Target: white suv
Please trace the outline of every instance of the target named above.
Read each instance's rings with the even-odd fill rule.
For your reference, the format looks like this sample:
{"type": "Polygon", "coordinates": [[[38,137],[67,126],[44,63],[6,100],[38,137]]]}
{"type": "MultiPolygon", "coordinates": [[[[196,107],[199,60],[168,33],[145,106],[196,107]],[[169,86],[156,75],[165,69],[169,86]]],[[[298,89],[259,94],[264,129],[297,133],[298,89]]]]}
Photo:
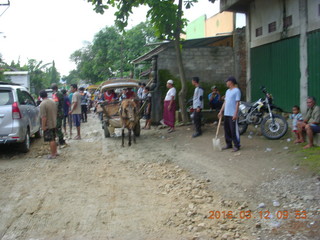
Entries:
{"type": "Polygon", "coordinates": [[[33,134],[36,137],[41,137],[40,120],[40,114],[39,107],[37,107],[35,101],[26,88],[16,84],[0,82],[0,144],[8,144],[15,143],[20,145],[20,150],[23,152],[28,152],[30,148],[30,138],[33,134]]]}

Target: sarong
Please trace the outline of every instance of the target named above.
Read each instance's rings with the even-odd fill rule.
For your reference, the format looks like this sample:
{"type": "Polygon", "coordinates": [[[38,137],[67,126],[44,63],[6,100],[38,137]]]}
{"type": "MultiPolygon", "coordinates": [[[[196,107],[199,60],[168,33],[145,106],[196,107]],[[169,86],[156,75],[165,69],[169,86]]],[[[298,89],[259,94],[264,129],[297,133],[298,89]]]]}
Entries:
{"type": "Polygon", "coordinates": [[[169,112],[168,107],[171,101],[164,101],[164,112],[163,114],[164,124],[168,126],[173,128],[175,124],[175,118],[176,104],[174,100],[171,106],[171,110],[169,112]]]}

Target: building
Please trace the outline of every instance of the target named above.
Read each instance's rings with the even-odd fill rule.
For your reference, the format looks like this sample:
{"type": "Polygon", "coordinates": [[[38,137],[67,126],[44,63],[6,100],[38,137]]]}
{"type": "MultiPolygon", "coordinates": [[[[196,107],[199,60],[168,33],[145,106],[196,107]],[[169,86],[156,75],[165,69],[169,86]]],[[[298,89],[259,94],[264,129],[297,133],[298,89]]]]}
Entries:
{"type": "Polygon", "coordinates": [[[6,78],[11,82],[13,83],[20,84],[20,85],[26,87],[30,92],[30,76],[28,72],[29,71],[13,71],[9,72],[10,71],[3,73],[5,77],[6,78]]]}
{"type": "Polygon", "coordinates": [[[203,15],[193,21],[189,23],[186,29],[186,39],[204,38],[207,37],[220,36],[226,34],[231,34],[235,28],[235,14],[231,12],[224,12],[217,14],[209,18],[206,17],[206,15],[203,15]]]}
{"type": "Polygon", "coordinates": [[[261,97],[260,86],[266,86],[273,95],[275,99],[276,104],[289,111],[293,105],[299,104],[304,112],[306,109],[306,99],[309,94],[320,99],[320,4],[320,0],[220,0],[220,10],[234,12],[245,13],[247,25],[246,29],[247,49],[247,99],[251,100],[261,97]]]}
{"type": "MultiPolygon", "coordinates": [[[[214,85],[218,83],[223,84],[229,75],[241,76],[245,81],[245,72],[234,66],[242,66],[239,62],[242,58],[239,54],[243,52],[241,48],[245,49],[245,44],[244,31],[240,30],[235,34],[204,38],[186,40],[181,42],[182,48],[182,55],[186,79],[190,81],[191,77],[198,76],[202,82],[214,85]]],[[[132,61],[136,68],[145,62],[152,63],[152,70],[147,73],[149,73],[154,85],[153,94],[153,103],[152,118],[156,123],[162,119],[161,109],[162,105],[160,102],[161,90],[158,89],[160,81],[169,80],[167,79],[161,79],[160,71],[166,70],[175,77],[179,78],[179,71],[176,54],[173,42],[165,42],[143,55],[132,61]]],[[[246,69],[246,67],[241,69],[246,69]]]]}

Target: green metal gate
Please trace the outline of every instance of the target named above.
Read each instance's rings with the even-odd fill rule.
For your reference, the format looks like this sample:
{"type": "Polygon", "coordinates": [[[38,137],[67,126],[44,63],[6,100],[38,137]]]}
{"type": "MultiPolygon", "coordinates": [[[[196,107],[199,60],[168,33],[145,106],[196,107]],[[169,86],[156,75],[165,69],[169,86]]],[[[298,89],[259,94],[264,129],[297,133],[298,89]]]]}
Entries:
{"type": "Polygon", "coordinates": [[[255,100],[263,96],[260,90],[260,86],[265,86],[269,92],[273,95],[275,104],[287,111],[291,111],[292,105],[299,105],[300,101],[299,97],[300,95],[300,82],[299,55],[299,37],[294,37],[254,48],[251,49],[251,92],[252,100],[255,100]]]}
{"type": "Polygon", "coordinates": [[[308,72],[309,76],[308,81],[308,94],[317,98],[317,103],[320,104],[320,31],[316,31],[308,34],[308,72]]]}

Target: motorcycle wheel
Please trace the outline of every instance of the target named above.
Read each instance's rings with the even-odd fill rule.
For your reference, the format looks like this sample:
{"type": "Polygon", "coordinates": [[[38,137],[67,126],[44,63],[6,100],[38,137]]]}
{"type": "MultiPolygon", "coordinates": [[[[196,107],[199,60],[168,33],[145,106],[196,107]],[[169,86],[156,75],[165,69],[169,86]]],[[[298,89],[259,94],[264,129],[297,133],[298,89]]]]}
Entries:
{"type": "Polygon", "coordinates": [[[241,135],[245,133],[248,127],[248,125],[245,120],[245,116],[240,112],[238,118],[238,124],[239,134],[241,135]]]}
{"type": "Polygon", "coordinates": [[[273,118],[270,117],[270,115],[264,118],[261,124],[261,131],[264,136],[269,139],[276,140],[274,139],[279,139],[285,135],[288,129],[288,124],[284,117],[280,116],[282,115],[273,114],[273,118]]]}

